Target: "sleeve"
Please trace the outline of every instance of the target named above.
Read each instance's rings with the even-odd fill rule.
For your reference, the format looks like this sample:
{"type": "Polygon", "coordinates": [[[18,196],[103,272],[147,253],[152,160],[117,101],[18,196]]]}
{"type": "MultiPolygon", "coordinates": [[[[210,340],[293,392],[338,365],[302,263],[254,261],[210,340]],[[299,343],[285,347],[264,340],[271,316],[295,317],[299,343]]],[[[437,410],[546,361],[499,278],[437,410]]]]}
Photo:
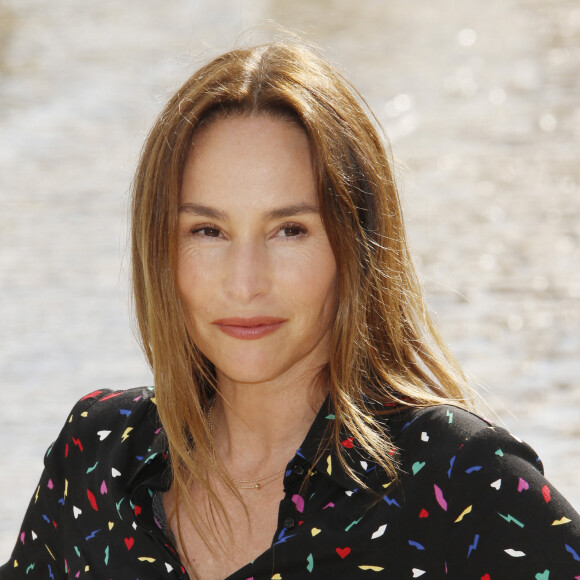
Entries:
{"type": "Polygon", "coordinates": [[[531,447],[512,436],[507,430],[494,426],[489,426],[472,435],[458,450],[450,469],[449,483],[448,532],[446,542],[446,563],[449,578],[486,580],[519,579],[551,580],[580,578],[580,516],[565,499],[546,479],[539,459],[531,447]]]}
{"type": "Polygon", "coordinates": [[[67,526],[66,518],[73,516],[64,507],[71,476],[75,471],[70,464],[75,462],[75,446],[82,445],[76,436],[79,420],[97,399],[93,395],[105,393],[102,390],[85,397],[76,403],[57,439],[48,449],[44,458],[44,470],[28,507],[10,560],[0,568],[0,580],[35,579],[53,579],[66,578],[68,573],[64,550],[64,531],[67,526]]]}

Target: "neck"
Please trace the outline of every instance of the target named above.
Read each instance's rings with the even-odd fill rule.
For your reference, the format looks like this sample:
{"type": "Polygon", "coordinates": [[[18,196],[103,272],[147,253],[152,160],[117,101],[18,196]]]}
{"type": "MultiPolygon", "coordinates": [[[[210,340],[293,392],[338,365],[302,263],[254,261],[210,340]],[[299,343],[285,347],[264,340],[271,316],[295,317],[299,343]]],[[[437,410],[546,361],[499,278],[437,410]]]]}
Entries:
{"type": "Polygon", "coordinates": [[[326,391],[315,386],[313,380],[305,381],[288,381],[283,385],[276,382],[247,384],[237,383],[225,377],[218,377],[219,391],[212,413],[214,444],[217,456],[234,478],[243,479],[250,476],[259,476],[281,468],[290,460],[302,442],[316,415],[326,395],[326,391]]]}

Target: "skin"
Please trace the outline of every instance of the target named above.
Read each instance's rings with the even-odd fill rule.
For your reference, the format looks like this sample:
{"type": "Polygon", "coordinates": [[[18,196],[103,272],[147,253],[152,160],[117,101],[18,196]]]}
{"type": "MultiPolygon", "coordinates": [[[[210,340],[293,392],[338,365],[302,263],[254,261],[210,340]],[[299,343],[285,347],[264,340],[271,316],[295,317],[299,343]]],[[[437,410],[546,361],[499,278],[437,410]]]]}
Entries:
{"type": "MultiPolygon", "coordinates": [[[[212,414],[215,454],[234,479],[252,479],[280,470],[291,459],[304,438],[326,393],[313,385],[316,374],[329,359],[329,333],[336,314],[336,263],[320,216],[309,144],[304,130],[289,121],[269,116],[217,119],[198,132],[186,163],[180,201],[178,286],[189,313],[190,332],[197,346],[215,364],[219,393],[212,414]],[[245,320],[257,317],[275,317],[276,328],[254,340],[231,335],[220,321],[233,318],[245,320]]],[[[281,477],[261,490],[240,490],[248,509],[249,519],[238,501],[215,480],[213,486],[228,511],[235,536],[227,554],[210,552],[182,511],[184,537],[190,566],[202,578],[224,578],[269,548],[276,528],[279,502],[283,496],[281,477]]],[[[197,505],[208,505],[205,493],[194,485],[190,491],[197,505]]],[[[175,507],[170,489],[163,499],[168,513],[175,507]]],[[[221,522],[218,533],[228,530],[221,522]]]]}

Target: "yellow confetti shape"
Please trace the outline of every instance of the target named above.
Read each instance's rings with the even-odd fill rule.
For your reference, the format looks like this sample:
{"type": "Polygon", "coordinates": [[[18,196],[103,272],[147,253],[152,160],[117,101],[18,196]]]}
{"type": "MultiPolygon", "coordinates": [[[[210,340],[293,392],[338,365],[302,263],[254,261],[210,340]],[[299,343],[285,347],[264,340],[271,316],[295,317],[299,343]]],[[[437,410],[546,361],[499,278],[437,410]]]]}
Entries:
{"type": "Polygon", "coordinates": [[[154,563],[156,560],[155,558],[147,557],[139,557],[138,560],[141,561],[145,561],[150,563],[154,563]]]}
{"type": "Polygon", "coordinates": [[[112,530],[113,526],[114,528],[114,523],[110,521],[109,520],[108,525],[109,530],[112,530]]]}
{"type": "Polygon", "coordinates": [[[282,577],[278,572],[271,577],[271,580],[282,580],[282,577]]]}
{"type": "Polygon", "coordinates": [[[69,480],[65,479],[64,493],[64,497],[67,497],[68,491],[68,481],[69,480]]]}
{"type": "Polygon", "coordinates": [[[88,416],[88,412],[86,411],[82,412],[81,415],[82,417],[86,417],[88,416]]]}
{"type": "Polygon", "coordinates": [[[40,486],[40,484],[37,488],[35,496],[35,504],[37,501],[39,496],[40,486]]]}
{"type": "Polygon", "coordinates": [[[156,398],[154,397],[153,396],[150,400],[152,403],[156,405],[156,398]]]}
{"type": "Polygon", "coordinates": [[[129,434],[133,429],[132,427],[127,427],[124,432],[121,438],[123,442],[128,438],[129,434]]]}
{"type": "Polygon", "coordinates": [[[472,512],[472,505],[471,505],[466,508],[463,511],[455,521],[454,523],[458,523],[459,522],[467,515],[472,512]]]}
{"type": "Polygon", "coordinates": [[[555,520],[551,525],[553,526],[562,525],[570,522],[571,520],[568,518],[564,516],[559,520],[555,520]]]}
{"type": "Polygon", "coordinates": [[[368,565],[361,565],[358,567],[362,570],[369,570],[377,572],[384,570],[384,568],[383,567],[368,565]]]}
{"type": "Polygon", "coordinates": [[[313,537],[317,535],[321,532],[321,529],[315,527],[311,529],[311,534],[313,537]]]}
{"type": "Polygon", "coordinates": [[[88,565],[86,565],[84,571],[87,572],[90,570],[90,566],[88,565]]]}
{"type": "Polygon", "coordinates": [[[383,484],[383,488],[386,488],[390,486],[393,482],[391,481],[385,484],[383,484]]]}
{"type": "Polygon", "coordinates": [[[19,565],[17,560],[14,560],[14,566],[15,568],[19,566],[17,565],[19,565]]]}
{"type": "Polygon", "coordinates": [[[68,423],[69,422],[70,424],[73,420],[73,416],[72,413],[69,417],[68,423]]]}
{"type": "Polygon", "coordinates": [[[49,548],[48,545],[45,544],[45,547],[50,555],[53,559],[55,562],[56,560],[56,558],[55,557],[49,548]]]}
{"type": "Polygon", "coordinates": [[[331,457],[329,454],[327,457],[327,472],[330,476],[332,472],[332,462],[331,457]]]}

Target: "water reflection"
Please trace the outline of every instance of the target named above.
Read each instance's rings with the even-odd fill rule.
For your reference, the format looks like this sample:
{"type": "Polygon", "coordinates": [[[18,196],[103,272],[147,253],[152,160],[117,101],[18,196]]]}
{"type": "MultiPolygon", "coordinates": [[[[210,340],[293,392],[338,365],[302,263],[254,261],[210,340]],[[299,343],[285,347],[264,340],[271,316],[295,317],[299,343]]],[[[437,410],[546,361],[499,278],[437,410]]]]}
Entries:
{"type": "Polygon", "coordinates": [[[9,66],[9,60],[6,54],[13,36],[16,25],[16,18],[12,10],[2,2],[0,3],[0,74],[4,75],[8,72],[9,66]]]}

